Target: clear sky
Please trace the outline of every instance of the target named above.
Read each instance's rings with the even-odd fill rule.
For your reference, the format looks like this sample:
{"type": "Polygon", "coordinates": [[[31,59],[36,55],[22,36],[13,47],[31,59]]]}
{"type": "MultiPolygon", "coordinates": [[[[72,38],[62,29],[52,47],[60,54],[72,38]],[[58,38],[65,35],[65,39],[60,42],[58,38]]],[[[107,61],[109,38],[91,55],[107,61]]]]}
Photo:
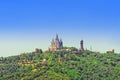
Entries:
{"type": "Polygon", "coordinates": [[[48,49],[50,45],[51,39],[54,38],[54,37],[57,32],[62,39],[63,39],[64,45],[65,46],[73,46],[79,48],[79,43],[82,38],[84,41],[84,47],[90,50],[90,46],[92,46],[92,50],[95,51],[104,52],[107,50],[112,49],[114,48],[117,53],[120,53],[120,0],[1,0],[0,3],[0,56],[4,56],[17,55],[23,52],[29,52],[34,51],[35,48],[40,48],[44,50],[48,49]]]}

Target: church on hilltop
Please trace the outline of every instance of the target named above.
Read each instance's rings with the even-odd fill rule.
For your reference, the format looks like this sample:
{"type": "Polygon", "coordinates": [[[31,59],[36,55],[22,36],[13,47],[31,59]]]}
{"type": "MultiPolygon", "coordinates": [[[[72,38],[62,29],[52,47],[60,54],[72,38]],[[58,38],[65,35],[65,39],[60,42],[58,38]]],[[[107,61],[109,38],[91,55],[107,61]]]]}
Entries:
{"type": "Polygon", "coordinates": [[[47,50],[51,51],[55,51],[63,49],[63,43],[62,39],[59,39],[58,34],[56,34],[56,38],[54,39],[52,39],[50,48],[47,50]]]}

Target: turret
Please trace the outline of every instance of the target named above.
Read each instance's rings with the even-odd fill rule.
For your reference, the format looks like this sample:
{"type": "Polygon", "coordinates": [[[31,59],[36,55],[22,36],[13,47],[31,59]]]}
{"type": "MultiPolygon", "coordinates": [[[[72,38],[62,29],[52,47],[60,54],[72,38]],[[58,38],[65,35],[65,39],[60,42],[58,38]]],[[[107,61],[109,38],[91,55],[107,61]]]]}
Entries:
{"type": "Polygon", "coordinates": [[[61,38],[59,44],[60,44],[60,48],[63,48],[63,42],[61,38]]]}
{"type": "Polygon", "coordinates": [[[55,43],[54,42],[54,39],[52,39],[51,44],[55,43]]]}
{"type": "Polygon", "coordinates": [[[57,33],[56,36],[56,40],[59,40],[58,35],[57,33]]]}
{"type": "Polygon", "coordinates": [[[83,51],[84,49],[83,44],[83,40],[81,40],[80,43],[80,50],[83,51]]]}

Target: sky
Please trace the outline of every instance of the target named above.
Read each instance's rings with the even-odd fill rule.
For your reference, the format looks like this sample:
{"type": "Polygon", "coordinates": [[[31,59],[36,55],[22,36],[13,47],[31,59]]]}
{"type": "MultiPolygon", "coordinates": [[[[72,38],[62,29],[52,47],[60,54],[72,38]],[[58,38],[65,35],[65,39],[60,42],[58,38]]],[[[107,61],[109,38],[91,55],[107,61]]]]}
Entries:
{"type": "Polygon", "coordinates": [[[115,52],[120,53],[120,4],[119,6],[120,2],[119,0],[1,0],[0,3],[0,56],[7,56],[18,55],[21,53],[27,52],[31,52],[35,50],[35,48],[40,48],[44,50],[47,50],[50,45],[51,40],[55,37],[56,33],[58,34],[60,38],[62,38],[65,47],[66,46],[70,47],[72,46],[78,48],[80,47],[80,40],[83,39],[84,41],[84,48],[89,50],[91,46],[93,51],[95,51],[104,53],[107,50],[115,49],[115,52]]]}

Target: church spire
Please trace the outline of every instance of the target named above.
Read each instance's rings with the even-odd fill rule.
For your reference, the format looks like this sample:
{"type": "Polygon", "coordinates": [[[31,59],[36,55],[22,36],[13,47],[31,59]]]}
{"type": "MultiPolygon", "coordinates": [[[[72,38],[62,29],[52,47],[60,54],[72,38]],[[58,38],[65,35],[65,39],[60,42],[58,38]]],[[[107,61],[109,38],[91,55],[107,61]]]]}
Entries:
{"type": "Polygon", "coordinates": [[[58,35],[57,33],[56,36],[56,40],[59,40],[58,35]]]}

